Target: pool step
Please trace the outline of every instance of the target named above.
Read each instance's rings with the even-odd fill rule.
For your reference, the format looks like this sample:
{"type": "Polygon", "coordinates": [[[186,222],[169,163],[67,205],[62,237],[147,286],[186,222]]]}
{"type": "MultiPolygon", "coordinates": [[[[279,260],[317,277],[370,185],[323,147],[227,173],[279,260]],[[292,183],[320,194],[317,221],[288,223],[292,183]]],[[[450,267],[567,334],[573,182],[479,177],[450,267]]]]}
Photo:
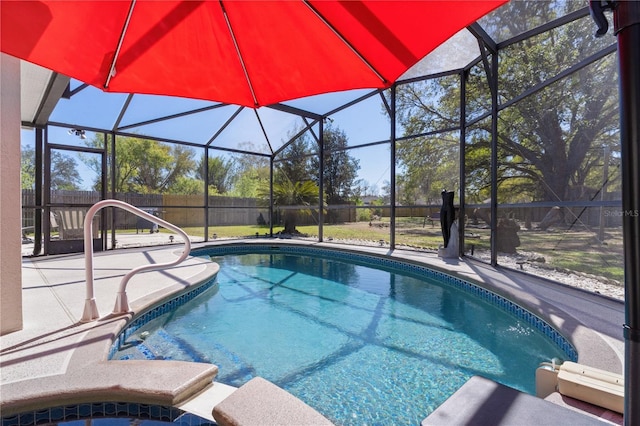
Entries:
{"type": "Polygon", "coordinates": [[[216,423],[220,426],[256,425],[300,425],[333,426],[331,422],[316,410],[288,392],[263,378],[256,377],[245,384],[222,401],[214,405],[213,414],[216,423]]]}
{"type": "Polygon", "coordinates": [[[164,329],[158,329],[157,335],[162,338],[164,342],[170,345],[180,351],[180,353],[188,357],[190,361],[195,362],[199,362],[210,363],[210,361],[207,357],[202,355],[194,348],[189,344],[183,340],[170,334],[164,329]]]}
{"type": "Polygon", "coordinates": [[[212,360],[202,354],[195,348],[182,339],[175,336],[161,328],[144,338],[136,340],[132,338],[128,348],[117,360],[130,360],[134,359],[145,360],[173,360],[216,364],[221,370],[219,377],[224,376],[224,380],[228,383],[239,386],[257,375],[253,367],[237,354],[215,341],[208,344],[217,352],[216,359],[212,360]]]}
{"type": "Polygon", "coordinates": [[[213,382],[213,384],[204,389],[199,393],[175,407],[184,411],[208,420],[215,421],[212,414],[213,408],[219,403],[233,393],[237,388],[218,382],[213,382]]]}
{"type": "Polygon", "coordinates": [[[131,343],[132,350],[127,351],[118,359],[123,360],[136,359],[158,360],[156,359],[176,360],[194,362],[212,363],[209,359],[201,354],[189,344],[167,332],[163,329],[159,329],[158,331],[143,339],[131,343]],[[173,354],[169,356],[163,356],[159,354],[173,354]]]}

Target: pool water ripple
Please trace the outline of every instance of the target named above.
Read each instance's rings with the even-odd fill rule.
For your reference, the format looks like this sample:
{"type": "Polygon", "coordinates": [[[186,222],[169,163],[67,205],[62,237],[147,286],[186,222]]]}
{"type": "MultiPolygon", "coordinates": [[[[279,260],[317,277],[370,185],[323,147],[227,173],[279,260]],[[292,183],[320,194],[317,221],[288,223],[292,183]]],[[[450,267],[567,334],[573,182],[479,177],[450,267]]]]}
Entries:
{"type": "Polygon", "coordinates": [[[380,424],[417,424],[473,375],[481,375],[530,393],[534,393],[534,372],[539,363],[554,358],[568,358],[557,345],[530,324],[488,302],[450,285],[410,273],[371,267],[319,257],[260,253],[226,255],[213,259],[221,265],[217,288],[209,290],[170,313],[154,319],[131,334],[111,359],[150,358],[149,353],[143,354],[135,347],[144,345],[153,357],[211,362],[219,366],[218,381],[239,387],[256,374],[270,380],[305,401],[336,423],[344,425],[380,424]]]}

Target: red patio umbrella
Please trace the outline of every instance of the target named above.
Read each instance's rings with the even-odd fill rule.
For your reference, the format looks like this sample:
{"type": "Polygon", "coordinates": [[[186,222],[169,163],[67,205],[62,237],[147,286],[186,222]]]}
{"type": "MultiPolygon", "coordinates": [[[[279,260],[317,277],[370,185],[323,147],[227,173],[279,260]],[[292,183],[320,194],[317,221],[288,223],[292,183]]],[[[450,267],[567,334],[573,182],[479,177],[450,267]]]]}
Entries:
{"type": "Polygon", "coordinates": [[[360,88],[387,88],[404,72],[431,51],[458,31],[508,0],[339,1],[298,0],[280,1],[135,1],[3,1],[1,8],[1,51],[111,92],[156,94],[203,99],[254,107],[321,93],[360,88]]]}

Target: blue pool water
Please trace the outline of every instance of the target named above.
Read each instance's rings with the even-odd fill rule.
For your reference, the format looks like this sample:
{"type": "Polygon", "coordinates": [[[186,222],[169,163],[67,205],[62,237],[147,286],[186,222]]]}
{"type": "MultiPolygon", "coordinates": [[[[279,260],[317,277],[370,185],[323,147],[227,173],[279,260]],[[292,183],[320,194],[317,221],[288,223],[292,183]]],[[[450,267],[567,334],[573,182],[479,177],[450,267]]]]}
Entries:
{"type": "Polygon", "coordinates": [[[530,393],[535,393],[534,374],[539,363],[554,358],[567,359],[568,355],[538,329],[525,320],[463,290],[411,272],[388,268],[375,268],[357,261],[342,262],[336,259],[274,252],[211,257],[221,266],[216,285],[182,306],[148,322],[122,341],[111,359],[170,359],[210,362],[220,366],[217,381],[239,387],[254,376],[262,376],[297,396],[337,424],[348,425],[377,424],[417,424],[473,375],[480,375],[530,393]]]}

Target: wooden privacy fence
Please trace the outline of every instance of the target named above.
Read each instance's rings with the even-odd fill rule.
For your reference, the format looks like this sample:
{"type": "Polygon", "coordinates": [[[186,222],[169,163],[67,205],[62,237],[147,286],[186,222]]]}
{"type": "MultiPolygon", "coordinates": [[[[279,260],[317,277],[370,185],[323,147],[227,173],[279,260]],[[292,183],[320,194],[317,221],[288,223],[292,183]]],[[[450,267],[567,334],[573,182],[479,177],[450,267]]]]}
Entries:
{"type": "MultiPolygon", "coordinates": [[[[115,198],[154,214],[162,219],[181,227],[199,227],[205,225],[204,195],[116,193],[115,198]]],[[[208,217],[210,226],[254,225],[259,223],[261,214],[265,222],[269,223],[269,209],[258,199],[215,195],[209,197],[208,217]]],[[[601,219],[606,227],[621,226],[622,216],[620,208],[604,207],[602,212],[599,207],[571,207],[565,209],[565,221],[577,222],[573,225],[599,226],[601,219]]],[[[325,223],[337,223],[354,222],[358,216],[358,209],[369,208],[371,212],[382,217],[389,217],[391,211],[389,207],[341,205],[328,207],[325,211],[325,223]]],[[[52,204],[90,206],[101,200],[99,192],[86,191],[52,190],[50,198],[52,204]]],[[[508,216],[521,221],[539,222],[549,212],[549,207],[518,207],[499,209],[500,215],[508,216]]],[[[108,209],[101,213],[102,219],[108,227],[111,222],[111,214],[115,214],[115,229],[136,229],[137,217],[128,212],[108,209]]],[[[34,227],[35,194],[33,190],[22,189],[22,227],[34,227]]],[[[439,211],[439,206],[396,206],[396,217],[427,217],[439,211]]],[[[298,225],[313,225],[318,223],[318,213],[316,208],[311,215],[299,215],[298,225]]],[[[274,225],[280,225],[278,208],[274,207],[274,225]]],[[[472,214],[472,210],[467,209],[467,215],[472,214]]],[[[53,210],[61,207],[52,207],[53,210]]]]}
{"type": "MultiPolygon", "coordinates": [[[[180,227],[196,227],[204,225],[204,195],[117,193],[114,198],[142,209],[180,227]]],[[[212,226],[235,225],[253,225],[258,223],[258,219],[261,213],[265,221],[268,221],[268,208],[260,205],[258,199],[220,196],[209,196],[209,222],[212,226]]],[[[87,209],[100,200],[100,192],[90,191],[76,191],[54,190],[51,193],[51,203],[65,205],[85,205],[87,209]]],[[[111,224],[110,214],[115,214],[115,229],[135,229],[138,220],[136,216],[126,211],[119,210],[114,212],[109,209],[101,212],[106,224],[111,224]]],[[[35,191],[24,189],[22,193],[22,202],[23,208],[22,219],[23,227],[34,226],[35,191]]]]}
{"type": "MultiPolygon", "coordinates": [[[[251,225],[257,224],[260,214],[268,221],[268,208],[259,204],[259,200],[254,198],[245,198],[221,196],[209,196],[209,202],[208,217],[210,226],[251,225]]],[[[204,197],[200,195],[190,195],[164,194],[163,199],[163,219],[182,227],[204,226],[204,197]]]]}

